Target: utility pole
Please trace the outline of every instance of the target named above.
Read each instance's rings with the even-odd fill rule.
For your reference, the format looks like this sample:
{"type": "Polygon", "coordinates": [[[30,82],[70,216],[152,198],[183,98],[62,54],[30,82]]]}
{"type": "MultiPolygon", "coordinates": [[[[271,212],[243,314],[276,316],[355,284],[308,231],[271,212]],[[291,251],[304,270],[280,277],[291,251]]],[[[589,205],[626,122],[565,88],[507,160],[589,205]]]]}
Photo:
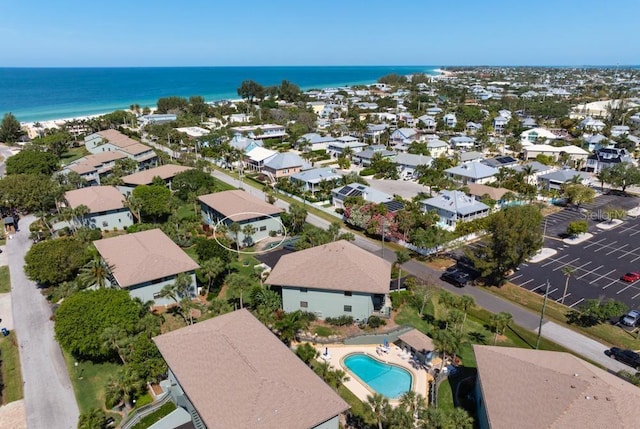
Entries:
{"type": "Polygon", "coordinates": [[[384,260],[384,252],[385,234],[385,227],[386,223],[384,219],[382,222],[382,231],[381,238],[382,242],[381,249],[382,249],[381,256],[384,260]]]}
{"type": "Polygon", "coordinates": [[[548,299],[549,287],[550,285],[548,280],[547,280],[545,293],[542,306],[538,332],[536,343],[536,350],[539,349],[539,345],[541,337],[542,328],[545,311],[546,307],[547,299],[548,299]]]}

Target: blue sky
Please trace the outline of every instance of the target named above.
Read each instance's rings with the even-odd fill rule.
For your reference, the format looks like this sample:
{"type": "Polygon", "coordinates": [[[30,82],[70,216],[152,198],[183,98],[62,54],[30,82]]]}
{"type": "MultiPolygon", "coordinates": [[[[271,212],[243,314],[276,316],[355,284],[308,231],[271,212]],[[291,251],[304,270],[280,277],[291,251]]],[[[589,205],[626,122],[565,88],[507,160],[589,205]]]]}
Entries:
{"type": "Polygon", "coordinates": [[[274,0],[198,0],[184,1],[114,0],[107,2],[71,0],[0,0],[0,66],[16,67],[47,66],[138,66],[327,65],[609,65],[640,64],[640,0],[535,0],[531,1],[475,0],[439,1],[431,0],[378,1],[350,0],[296,1],[274,0]]]}

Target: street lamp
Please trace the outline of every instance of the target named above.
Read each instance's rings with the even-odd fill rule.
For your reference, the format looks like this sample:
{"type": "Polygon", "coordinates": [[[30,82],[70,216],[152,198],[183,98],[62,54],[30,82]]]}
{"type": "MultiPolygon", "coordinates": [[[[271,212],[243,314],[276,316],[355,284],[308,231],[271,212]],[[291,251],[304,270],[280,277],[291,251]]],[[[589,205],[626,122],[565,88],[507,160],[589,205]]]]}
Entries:
{"type": "Polygon", "coordinates": [[[550,287],[549,281],[547,280],[545,293],[542,306],[538,332],[536,343],[536,350],[539,349],[539,345],[541,337],[542,328],[545,311],[548,297],[549,289],[549,285],[550,287]]]}

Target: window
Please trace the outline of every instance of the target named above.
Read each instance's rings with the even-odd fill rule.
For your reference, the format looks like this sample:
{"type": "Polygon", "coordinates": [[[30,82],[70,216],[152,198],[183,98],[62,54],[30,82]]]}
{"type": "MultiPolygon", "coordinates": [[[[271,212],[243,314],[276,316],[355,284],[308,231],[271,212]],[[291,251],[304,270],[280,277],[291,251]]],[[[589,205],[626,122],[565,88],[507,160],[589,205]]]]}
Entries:
{"type": "Polygon", "coordinates": [[[307,293],[308,289],[306,288],[300,288],[300,292],[303,293],[307,293]]]}
{"type": "Polygon", "coordinates": [[[344,291],[344,296],[352,296],[352,292],[350,291],[344,291]]]}
{"type": "Polygon", "coordinates": [[[161,292],[157,292],[153,294],[153,298],[155,299],[162,298],[162,294],[161,292]]]}
{"type": "Polygon", "coordinates": [[[344,305],[344,312],[352,312],[352,306],[350,305],[344,305]]]}
{"type": "Polygon", "coordinates": [[[306,301],[300,301],[300,307],[303,308],[308,308],[308,302],[306,301]]]}
{"type": "Polygon", "coordinates": [[[260,231],[266,231],[267,227],[265,226],[261,226],[259,230],[260,231]]]}

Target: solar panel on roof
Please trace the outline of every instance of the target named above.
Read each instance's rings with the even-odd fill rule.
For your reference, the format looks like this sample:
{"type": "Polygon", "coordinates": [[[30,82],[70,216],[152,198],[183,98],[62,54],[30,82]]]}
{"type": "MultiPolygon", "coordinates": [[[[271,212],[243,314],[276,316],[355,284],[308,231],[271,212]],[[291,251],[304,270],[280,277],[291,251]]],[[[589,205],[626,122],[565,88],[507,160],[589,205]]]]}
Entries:
{"type": "Polygon", "coordinates": [[[350,196],[357,197],[362,195],[363,193],[363,192],[359,190],[355,190],[350,194],[348,195],[350,196]]]}
{"type": "Polygon", "coordinates": [[[394,201],[385,202],[384,204],[387,208],[389,211],[394,212],[400,210],[404,208],[404,203],[400,201],[392,200],[394,201]]]}
{"type": "Polygon", "coordinates": [[[345,187],[341,189],[338,193],[341,195],[346,195],[354,189],[349,186],[345,186],[345,187]]]}
{"type": "Polygon", "coordinates": [[[361,185],[356,187],[358,188],[356,189],[363,191],[365,190],[365,187],[361,185]]]}

